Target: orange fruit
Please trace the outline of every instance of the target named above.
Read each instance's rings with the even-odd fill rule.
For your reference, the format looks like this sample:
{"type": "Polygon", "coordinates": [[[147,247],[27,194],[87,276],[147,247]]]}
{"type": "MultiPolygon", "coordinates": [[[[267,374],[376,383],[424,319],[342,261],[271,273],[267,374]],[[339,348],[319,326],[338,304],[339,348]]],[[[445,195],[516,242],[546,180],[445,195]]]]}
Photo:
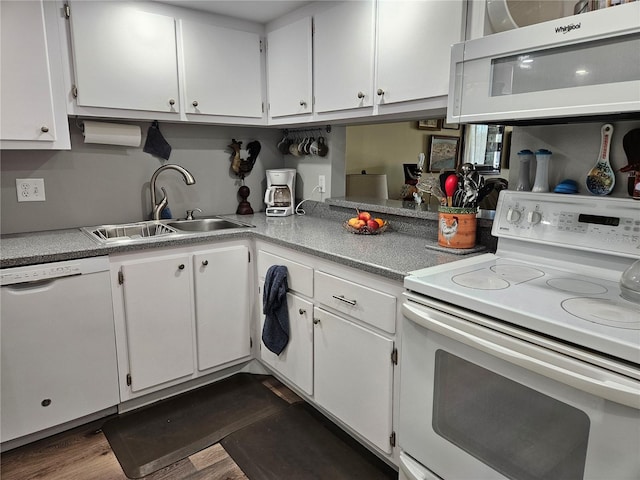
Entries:
{"type": "Polygon", "coordinates": [[[375,218],[374,220],[378,223],[379,227],[382,227],[384,224],[384,220],[383,220],[380,218],[375,218]]]}

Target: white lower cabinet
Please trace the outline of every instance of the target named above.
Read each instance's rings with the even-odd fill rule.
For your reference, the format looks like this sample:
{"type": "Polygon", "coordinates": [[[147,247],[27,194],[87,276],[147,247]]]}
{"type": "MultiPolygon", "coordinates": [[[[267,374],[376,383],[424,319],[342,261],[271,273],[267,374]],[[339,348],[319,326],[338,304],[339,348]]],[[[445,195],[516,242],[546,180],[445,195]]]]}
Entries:
{"type": "Polygon", "coordinates": [[[123,283],[124,311],[127,339],[127,352],[129,360],[129,375],[127,382],[134,393],[183,377],[191,376],[193,372],[192,311],[190,285],[190,264],[188,255],[172,255],[161,258],[152,258],[123,264],[121,268],[123,283]]]}
{"type": "Polygon", "coordinates": [[[248,248],[244,246],[234,246],[225,248],[216,248],[193,255],[194,288],[198,370],[203,371],[234,360],[250,355],[250,325],[248,320],[250,315],[248,253],[248,248]]]}
{"type": "Polygon", "coordinates": [[[355,430],[384,452],[391,453],[393,380],[393,368],[392,357],[395,345],[392,340],[317,307],[314,311],[314,397],[319,404],[355,430]]]}
{"type": "MultiPolygon", "coordinates": [[[[283,380],[303,393],[308,401],[316,404],[380,453],[395,459],[394,407],[397,390],[394,380],[397,357],[396,336],[397,298],[403,291],[401,284],[394,285],[373,275],[361,273],[315,257],[257,241],[257,273],[262,283],[270,265],[287,266],[289,291],[287,297],[291,333],[289,345],[278,357],[261,344],[260,360],[283,380]]],[[[261,332],[265,316],[260,315],[259,327],[261,332]]],[[[262,295],[259,307],[262,314],[262,295]]]]}
{"type": "Polygon", "coordinates": [[[185,382],[250,357],[250,347],[249,246],[242,241],[214,246],[204,250],[200,248],[167,249],[152,253],[123,254],[111,257],[111,271],[120,381],[121,400],[124,401],[185,382]]]}
{"type": "MultiPolygon", "coordinates": [[[[309,395],[313,395],[313,304],[299,296],[287,293],[287,303],[290,325],[290,334],[289,341],[283,352],[279,355],[274,354],[260,341],[260,358],[273,369],[309,395]]],[[[263,327],[265,316],[261,314],[260,331],[263,327]]],[[[262,285],[259,292],[263,292],[262,285]]]]}

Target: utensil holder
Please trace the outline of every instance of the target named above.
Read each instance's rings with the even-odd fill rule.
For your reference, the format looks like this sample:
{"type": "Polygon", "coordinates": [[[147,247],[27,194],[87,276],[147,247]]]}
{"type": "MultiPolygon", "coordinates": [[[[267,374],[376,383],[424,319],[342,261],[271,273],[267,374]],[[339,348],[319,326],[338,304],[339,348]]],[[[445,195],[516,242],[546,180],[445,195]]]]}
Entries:
{"type": "Polygon", "coordinates": [[[477,217],[477,208],[464,208],[440,206],[438,210],[438,244],[443,247],[459,249],[473,248],[476,243],[477,217]]]}

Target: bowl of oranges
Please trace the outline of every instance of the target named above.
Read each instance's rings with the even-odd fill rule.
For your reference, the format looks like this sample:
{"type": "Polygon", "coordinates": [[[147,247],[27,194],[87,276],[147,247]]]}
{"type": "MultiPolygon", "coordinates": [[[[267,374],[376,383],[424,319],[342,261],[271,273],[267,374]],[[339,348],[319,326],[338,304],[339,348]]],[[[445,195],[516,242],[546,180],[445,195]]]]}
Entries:
{"type": "Polygon", "coordinates": [[[388,227],[388,222],[380,218],[374,218],[369,212],[363,211],[364,212],[357,211],[357,216],[351,218],[344,222],[343,226],[348,231],[355,234],[374,235],[384,232],[388,227]]]}

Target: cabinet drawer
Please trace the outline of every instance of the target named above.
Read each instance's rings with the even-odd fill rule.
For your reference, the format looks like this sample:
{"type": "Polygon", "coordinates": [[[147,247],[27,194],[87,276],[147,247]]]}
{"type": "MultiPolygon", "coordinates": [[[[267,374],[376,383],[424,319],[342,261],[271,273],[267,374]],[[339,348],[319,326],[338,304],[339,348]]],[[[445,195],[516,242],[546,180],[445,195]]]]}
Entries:
{"type": "Polygon", "coordinates": [[[313,297],[313,269],[307,266],[261,250],[259,250],[257,257],[257,266],[258,276],[263,280],[269,268],[273,265],[282,265],[287,267],[288,273],[287,277],[289,290],[295,291],[309,297],[313,297]]]}
{"type": "Polygon", "coordinates": [[[368,287],[321,272],[315,271],[315,278],[316,298],[318,302],[390,333],[395,333],[396,297],[368,287]]]}

